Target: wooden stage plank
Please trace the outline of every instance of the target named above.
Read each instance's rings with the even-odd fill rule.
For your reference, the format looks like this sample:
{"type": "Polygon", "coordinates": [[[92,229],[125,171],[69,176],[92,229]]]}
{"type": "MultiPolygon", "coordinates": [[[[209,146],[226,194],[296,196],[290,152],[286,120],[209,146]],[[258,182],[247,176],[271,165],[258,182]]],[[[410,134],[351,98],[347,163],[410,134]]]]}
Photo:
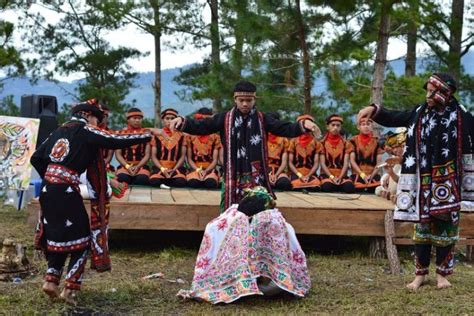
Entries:
{"type": "Polygon", "coordinates": [[[159,203],[172,204],[175,202],[172,196],[171,195],[171,190],[157,189],[152,189],[151,192],[151,199],[153,203],[159,203]]]}
{"type": "Polygon", "coordinates": [[[172,189],[170,194],[173,198],[175,202],[175,204],[188,205],[194,205],[198,204],[198,203],[194,197],[190,192],[190,190],[184,189],[172,189]]]}
{"type": "Polygon", "coordinates": [[[152,202],[151,197],[151,190],[150,188],[142,187],[134,187],[130,189],[130,191],[128,201],[130,203],[150,203],[152,202]]]}
{"type": "MultiPolygon", "coordinates": [[[[385,237],[384,222],[385,213],[387,209],[393,209],[393,205],[387,200],[371,195],[358,195],[313,193],[305,194],[298,192],[277,192],[277,206],[289,223],[293,225],[297,233],[304,234],[363,236],[385,237]]],[[[138,187],[132,187],[127,199],[112,199],[110,225],[112,229],[186,230],[202,231],[208,222],[219,215],[220,191],[214,191],[187,189],[175,189],[167,190],[138,187]]],[[[467,239],[474,239],[474,212],[462,212],[461,219],[461,237],[467,239]]],[[[395,222],[395,238],[410,238],[413,232],[413,223],[395,222]]],[[[28,208],[29,215],[28,220],[32,226],[36,223],[39,206],[38,200],[31,202],[28,208]]],[[[86,200],[86,209],[89,209],[88,203],[86,200]]]]}
{"type": "Polygon", "coordinates": [[[220,190],[208,190],[210,191],[202,190],[189,190],[190,194],[192,195],[196,202],[196,204],[214,206],[219,206],[220,202],[221,193],[220,190]],[[216,205],[216,201],[220,201],[217,203],[216,205]]]}
{"type": "Polygon", "coordinates": [[[290,192],[279,192],[277,193],[276,194],[277,198],[276,202],[279,207],[291,206],[305,208],[309,208],[314,207],[312,203],[298,197],[293,196],[290,192]]]}

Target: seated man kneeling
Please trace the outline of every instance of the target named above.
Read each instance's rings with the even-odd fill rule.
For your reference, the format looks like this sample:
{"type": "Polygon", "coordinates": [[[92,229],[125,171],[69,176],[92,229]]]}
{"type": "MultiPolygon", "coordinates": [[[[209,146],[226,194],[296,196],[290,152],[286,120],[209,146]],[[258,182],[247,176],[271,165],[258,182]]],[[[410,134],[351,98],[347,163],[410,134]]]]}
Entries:
{"type": "Polygon", "coordinates": [[[190,290],[180,290],[178,296],[206,301],[213,304],[222,303],[230,303],[244,296],[253,295],[272,295],[284,291],[291,293],[298,297],[304,297],[309,291],[311,285],[305,255],[298,242],[293,227],[287,223],[279,211],[275,208],[275,202],[264,187],[256,187],[252,189],[245,189],[245,196],[238,205],[234,204],[218,217],[207,224],[195,266],[193,281],[190,290]]]}

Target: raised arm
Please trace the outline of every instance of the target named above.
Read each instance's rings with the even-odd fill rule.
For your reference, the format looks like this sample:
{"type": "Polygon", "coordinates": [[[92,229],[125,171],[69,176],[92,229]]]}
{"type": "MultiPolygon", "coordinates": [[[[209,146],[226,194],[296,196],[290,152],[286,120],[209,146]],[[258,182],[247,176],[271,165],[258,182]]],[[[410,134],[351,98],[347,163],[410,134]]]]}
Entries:
{"type": "Polygon", "coordinates": [[[306,132],[311,132],[318,133],[319,129],[316,124],[315,124],[309,120],[305,120],[295,123],[286,122],[275,119],[272,115],[264,114],[264,122],[266,131],[279,136],[293,138],[301,135],[306,132]]]}
{"type": "Polygon", "coordinates": [[[360,110],[358,114],[357,119],[359,121],[363,118],[370,118],[377,123],[383,126],[388,127],[405,127],[409,125],[415,112],[420,106],[417,106],[414,110],[408,111],[402,111],[390,110],[376,104],[373,104],[360,110]]]}
{"type": "Polygon", "coordinates": [[[221,131],[224,127],[225,113],[220,113],[211,117],[198,120],[181,117],[178,117],[172,120],[170,124],[170,129],[172,130],[177,129],[183,132],[193,135],[207,135],[215,133],[221,131]]]}
{"type": "Polygon", "coordinates": [[[135,133],[122,133],[118,134],[114,133],[110,133],[106,131],[98,129],[87,124],[84,128],[84,133],[88,143],[96,145],[103,148],[112,149],[117,149],[129,147],[136,144],[140,144],[145,143],[151,140],[151,135],[150,131],[143,133],[139,134],[135,133]]]}

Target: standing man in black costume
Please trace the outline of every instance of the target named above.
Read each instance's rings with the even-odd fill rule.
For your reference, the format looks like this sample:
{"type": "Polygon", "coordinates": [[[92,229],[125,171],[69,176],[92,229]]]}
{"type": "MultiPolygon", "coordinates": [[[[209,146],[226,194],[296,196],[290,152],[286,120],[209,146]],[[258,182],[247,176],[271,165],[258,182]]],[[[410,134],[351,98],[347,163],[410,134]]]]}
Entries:
{"type": "Polygon", "coordinates": [[[274,196],[269,183],[267,165],[267,132],[284,137],[296,137],[306,132],[320,132],[316,124],[309,120],[304,120],[297,123],[282,122],[267,114],[259,111],[255,108],[256,96],[256,86],[248,81],[241,81],[234,87],[234,97],[235,105],[230,111],[217,114],[209,118],[198,120],[189,119],[182,117],[178,117],[169,124],[171,129],[177,128],[182,131],[194,135],[206,135],[219,132],[224,149],[224,174],[223,193],[221,201],[221,210],[225,210],[233,204],[239,202],[243,196],[245,188],[252,188],[258,186],[263,186],[274,196]]]}
{"type": "Polygon", "coordinates": [[[474,117],[453,97],[458,85],[453,77],[446,73],[433,73],[424,85],[426,92],[426,102],[418,105],[411,111],[393,111],[376,104],[363,108],[358,115],[358,121],[364,118],[371,118],[376,122],[387,127],[406,127],[408,131],[403,158],[401,174],[398,181],[395,213],[393,218],[401,220],[416,221],[413,238],[415,245],[415,280],[406,286],[415,291],[423,284],[429,271],[432,247],[436,247],[436,265],[437,287],[441,289],[452,285],[446,278],[454,271],[454,259],[453,252],[454,246],[459,237],[459,228],[461,201],[472,204],[474,200],[474,117]]]}
{"type": "MultiPolygon", "coordinates": [[[[89,249],[92,253],[91,266],[99,272],[111,270],[107,241],[107,214],[105,206],[108,190],[106,175],[106,167],[103,154],[103,149],[116,149],[146,142],[152,140],[149,132],[141,134],[112,134],[97,127],[105,115],[100,105],[95,98],[75,105],[72,109],[72,118],[57,129],[38,148],[31,158],[31,162],[43,180],[40,198],[41,214],[35,236],[35,246],[44,251],[48,264],[43,290],[51,297],[60,297],[73,305],[75,293],[80,289],[89,249]],[[91,217],[93,227],[92,232],[79,188],[79,176],[87,170],[88,180],[95,194],[91,217]],[[70,255],[64,291],[60,295],[58,287],[66,259],[70,255]]],[[[154,133],[160,134],[161,130],[153,129],[154,133]]]]}

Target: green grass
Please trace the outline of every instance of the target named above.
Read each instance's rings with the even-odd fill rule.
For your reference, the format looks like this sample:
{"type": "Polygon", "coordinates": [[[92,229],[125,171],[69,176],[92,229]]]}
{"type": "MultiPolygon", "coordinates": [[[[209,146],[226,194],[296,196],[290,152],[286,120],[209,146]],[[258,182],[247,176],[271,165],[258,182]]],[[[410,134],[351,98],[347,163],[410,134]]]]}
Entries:
{"type": "Polygon", "coordinates": [[[34,259],[32,248],[33,230],[25,224],[25,215],[10,208],[1,208],[0,213],[0,241],[7,237],[13,238],[27,245],[29,258],[39,272],[34,273],[20,284],[0,282],[0,313],[27,314],[41,313],[48,314],[91,314],[213,314],[313,314],[318,312],[336,314],[472,314],[474,310],[473,288],[474,280],[474,269],[471,263],[460,261],[456,267],[456,272],[451,278],[452,288],[445,290],[436,290],[434,272],[431,270],[430,283],[414,293],[403,288],[412,278],[413,267],[408,251],[402,252],[403,274],[396,276],[387,274],[388,266],[386,259],[371,259],[366,256],[365,245],[349,252],[337,251],[337,255],[321,254],[319,244],[311,248],[311,243],[318,243],[318,238],[310,238],[303,243],[307,249],[309,267],[313,284],[310,294],[305,299],[296,299],[289,295],[268,299],[261,297],[246,297],[232,304],[214,306],[203,302],[183,301],[175,296],[180,288],[190,288],[199,235],[184,235],[192,241],[187,243],[179,238],[179,234],[139,233],[140,238],[131,236],[132,232],[111,234],[113,273],[98,274],[87,269],[77,307],[71,307],[61,302],[52,302],[45,297],[40,289],[45,265],[44,259],[34,259]],[[166,275],[163,279],[141,280],[143,276],[160,271],[166,275]],[[185,285],[173,281],[179,278],[184,279],[185,285]]]}

